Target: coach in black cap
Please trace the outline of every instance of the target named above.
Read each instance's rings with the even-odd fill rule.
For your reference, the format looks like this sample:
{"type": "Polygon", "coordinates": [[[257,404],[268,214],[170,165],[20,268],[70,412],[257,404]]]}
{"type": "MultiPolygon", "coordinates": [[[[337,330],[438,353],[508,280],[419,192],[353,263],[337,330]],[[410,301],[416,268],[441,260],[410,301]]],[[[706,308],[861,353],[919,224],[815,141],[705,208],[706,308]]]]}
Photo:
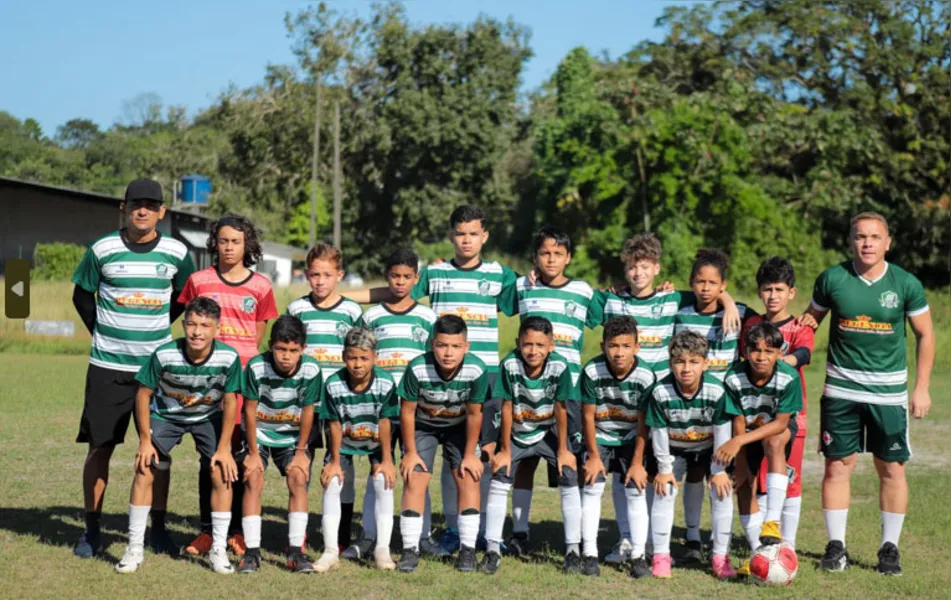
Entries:
{"type": "Polygon", "coordinates": [[[143,178],[135,180],[128,184],[121,207],[125,217],[126,228],[123,233],[125,240],[132,243],[147,243],[158,235],[156,228],[159,221],[164,218],[166,210],[161,184],[151,179],[143,178]]]}

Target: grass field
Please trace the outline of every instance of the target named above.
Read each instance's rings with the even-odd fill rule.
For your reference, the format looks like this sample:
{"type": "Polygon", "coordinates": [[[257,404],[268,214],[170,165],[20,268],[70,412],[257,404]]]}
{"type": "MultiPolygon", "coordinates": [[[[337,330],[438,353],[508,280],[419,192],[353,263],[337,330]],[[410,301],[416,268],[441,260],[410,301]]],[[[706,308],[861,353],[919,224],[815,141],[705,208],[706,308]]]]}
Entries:
{"type": "MultiPolygon", "coordinates": [[[[929,293],[940,339],[932,386],[934,408],[926,421],[911,423],[911,433],[915,456],[908,469],[912,500],[901,543],[905,577],[884,579],[873,571],[880,534],[876,479],[870,457],[864,457],[854,479],[848,542],[856,567],[845,573],[823,574],[813,568],[826,543],[819,496],[821,459],[809,452],[804,470],[804,507],[799,537],[800,573],[792,588],[766,590],[739,583],[719,583],[705,570],[675,570],[673,580],[634,581],[626,575],[604,567],[598,580],[562,576],[557,570],[563,548],[558,493],[544,486],[544,470],[540,468],[532,514],[534,542],[541,550],[535,562],[520,563],[508,558],[497,577],[456,573],[449,565],[426,563],[413,575],[384,574],[349,563],[328,576],[295,577],[281,569],[279,551],[286,542],[286,493],[275,469],[268,472],[264,503],[264,566],[257,576],[224,578],[214,575],[201,563],[148,555],[142,569],[133,576],[116,576],[111,569],[124,549],[135,435],[116,453],[102,521],[107,547],[105,560],[81,561],[72,557],[72,547],[82,530],[81,473],[84,448],[73,443],[81,408],[88,336],[82,329],[76,339],[39,342],[25,338],[18,322],[0,321],[0,403],[5,413],[0,425],[0,568],[3,598],[97,595],[104,597],[234,597],[241,595],[280,598],[320,594],[324,589],[341,598],[420,597],[424,598],[493,597],[704,597],[746,594],[760,597],[949,597],[951,570],[938,553],[951,546],[951,513],[943,504],[951,495],[951,401],[951,305],[947,291],[929,293]]],[[[176,451],[168,518],[174,538],[184,544],[193,532],[197,510],[197,455],[187,442],[176,451]]],[[[33,285],[33,318],[74,319],[68,284],[33,285]]],[[[821,388],[826,338],[822,333],[807,377],[813,409],[821,388]]],[[[606,493],[600,543],[602,556],[617,539],[610,499],[606,493]]],[[[320,486],[311,490],[310,542],[319,546],[320,486]]],[[[502,324],[503,351],[512,347],[516,320],[506,318],[502,324]]],[[[585,359],[595,353],[600,332],[587,336],[585,359]]],[[[818,410],[810,412],[810,446],[815,443],[818,410]]],[[[299,290],[277,294],[282,308],[299,290]]],[[[675,557],[684,530],[675,527],[675,557]]],[[[437,514],[440,506],[438,484],[432,486],[437,514]]],[[[740,550],[742,535],[736,522],[734,544],[740,550]]],[[[365,476],[367,464],[358,464],[358,473],[365,476]]],[[[398,528],[393,537],[393,548],[399,547],[398,528]]],[[[358,508],[363,486],[358,483],[358,508]]]]}

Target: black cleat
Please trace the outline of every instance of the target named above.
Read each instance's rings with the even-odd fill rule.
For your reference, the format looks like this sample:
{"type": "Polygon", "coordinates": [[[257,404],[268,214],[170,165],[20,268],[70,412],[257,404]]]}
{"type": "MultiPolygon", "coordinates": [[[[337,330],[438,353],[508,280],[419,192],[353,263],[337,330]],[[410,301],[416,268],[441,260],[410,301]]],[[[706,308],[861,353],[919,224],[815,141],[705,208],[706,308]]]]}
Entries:
{"type": "Polygon", "coordinates": [[[881,575],[902,576],[902,569],[900,563],[900,555],[897,547],[892,542],[886,542],[878,552],[878,561],[877,570],[881,575]]]}
{"type": "Polygon", "coordinates": [[[581,564],[581,571],[583,575],[596,577],[600,575],[600,569],[597,556],[583,556],[581,564]]]}
{"type": "Polygon", "coordinates": [[[456,570],[462,572],[470,572],[476,570],[477,566],[477,561],[475,549],[461,544],[457,558],[456,565],[456,570]]]}
{"type": "Polygon", "coordinates": [[[506,554],[519,558],[526,559],[529,557],[531,550],[528,533],[524,532],[519,532],[514,534],[506,545],[506,554]]]}
{"type": "Polygon", "coordinates": [[[91,558],[97,556],[102,553],[103,549],[101,543],[100,535],[97,533],[92,533],[88,531],[84,531],[78,541],[74,551],[74,555],[80,558],[91,558]]]}
{"type": "Polygon", "coordinates": [[[410,548],[405,548],[401,556],[397,567],[400,572],[409,573],[414,572],[418,567],[420,559],[420,554],[418,550],[410,548]]]}
{"type": "Polygon", "coordinates": [[[179,548],[172,539],[167,530],[153,531],[151,531],[149,546],[152,552],[156,554],[165,554],[171,556],[177,556],[181,552],[179,548]]]}
{"type": "Polygon", "coordinates": [[[501,557],[499,553],[492,551],[485,553],[482,560],[479,564],[478,569],[479,571],[488,575],[493,575],[497,573],[500,565],[501,557]]]}
{"type": "Polygon", "coordinates": [[[845,549],[843,542],[836,540],[832,540],[826,545],[825,553],[820,562],[820,568],[825,571],[830,572],[845,571],[849,566],[849,556],[845,549]]]}
{"type": "Polygon", "coordinates": [[[356,561],[360,561],[365,559],[372,555],[373,550],[375,546],[375,540],[363,538],[346,548],[341,554],[341,558],[356,561]]]}
{"type": "Polygon", "coordinates": [[[288,552],[286,558],[286,564],[289,570],[294,573],[310,574],[315,572],[315,568],[313,563],[309,556],[302,552],[298,547],[288,552]]]}
{"type": "Polygon", "coordinates": [[[261,560],[259,549],[248,549],[240,561],[237,568],[237,572],[243,574],[249,574],[259,571],[261,560]]]}
{"type": "Polygon", "coordinates": [[[686,543],[686,550],[678,562],[682,564],[695,563],[704,563],[703,556],[703,549],[701,541],[687,541],[686,543]]]}
{"type": "Polygon", "coordinates": [[[645,557],[639,557],[631,560],[630,565],[629,573],[634,579],[639,579],[652,576],[652,567],[645,557]]]}
{"type": "Polygon", "coordinates": [[[419,545],[419,551],[421,555],[438,560],[448,560],[452,555],[430,537],[425,537],[420,540],[419,545]]]}
{"type": "Polygon", "coordinates": [[[563,565],[563,573],[571,575],[578,575],[582,574],[582,568],[581,559],[576,552],[570,552],[566,554],[563,565]]]}

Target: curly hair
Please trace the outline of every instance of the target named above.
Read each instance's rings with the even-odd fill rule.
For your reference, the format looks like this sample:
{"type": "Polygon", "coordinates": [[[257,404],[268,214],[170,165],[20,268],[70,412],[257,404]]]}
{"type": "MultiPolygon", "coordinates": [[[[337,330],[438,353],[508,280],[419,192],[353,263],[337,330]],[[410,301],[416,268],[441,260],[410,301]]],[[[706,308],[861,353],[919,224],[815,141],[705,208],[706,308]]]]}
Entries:
{"type": "Polygon", "coordinates": [[[709,266],[716,268],[722,280],[726,282],[727,271],[729,259],[725,252],[715,248],[702,248],[697,250],[690,277],[691,283],[702,267],[709,266]]]}
{"type": "Polygon", "coordinates": [[[631,265],[642,260],[647,260],[652,262],[659,263],[661,258],[662,251],[662,247],[660,242],[656,236],[650,233],[643,233],[635,236],[626,240],[623,246],[621,257],[622,262],[626,265],[631,265]]]}
{"type": "Polygon", "coordinates": [[[259,240],[260,232],[249,218],[237,214],[229,213],[212,223],[209,229],[209,235],[206,246],[207,250],[211,256],[213,265],[218,266],[218,258],[217,237],[221,229],[227,226],[243,233],[245,245],[243,261],[244,266],[248,268],[262,261],[263,253],[259,240]]]}
{"type": "Polygon", "coordinates": [[[681,330],[674,335],[669,344],[669,355],[671,360],[683,355],[692,355],[706,357],[708,349],[708,343],[707,338],[695,331],[689,330],[681,330]]]}

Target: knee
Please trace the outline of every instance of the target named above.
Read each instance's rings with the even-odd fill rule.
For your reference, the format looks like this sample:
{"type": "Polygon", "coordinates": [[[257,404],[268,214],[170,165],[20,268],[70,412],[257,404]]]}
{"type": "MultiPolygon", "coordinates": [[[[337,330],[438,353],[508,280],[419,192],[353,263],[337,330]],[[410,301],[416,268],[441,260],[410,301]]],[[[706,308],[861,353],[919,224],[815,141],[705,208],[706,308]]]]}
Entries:
{"type": "Polygon", "coordinates": [[[98,447],[91,447],[88,449],[86,461],[89,463],[97,464],[108,463],[115,449],[115,445],[105,445],[98,447]]]}
{"type": "Polygon", "coordinates": [[[788,435],[775,435],[768,438],[763,442],[765,451],[768,456],[773,457],[781,453],[785,454],[785,447],[788,440],[788,435]]]}
{"type": "Polygon", "coordinates": [[[825,480],[835,482],[847,481],[850,477],[855,461],[855,455],[842,459],[826,460],[824,476],[825,480]]]}
{"type": "Polygon", "coordinates": [[[600,498],[603,494],[605,485],[605,481],[601,481],[586,485],[583,488],[583,494],[588,497],[593,498],[600,498]]]}
{"type": "Polygon", "coordinates": [[[904,463],[896,462],[888,462],[882,461],[876,458],[875,463],[881,482],[885,485],[891,485],[904,483],[905,479],[905,468],[904,463]]]}
{"type": "MultiPolygon", "coordinates": [[[[299,491],[306,488],[308,480],[307,475],[299,469],[294,468],[289,471],[286,476],[286,481],[288,488],[292,491],[299,491]]],[[[257,473],[258,476],[263,484],[263,474],[257,473]]]]}
{"type": "Polygon", "coordinates": [[[560,473],[558,483],[559,487],[578,487],[578,474],[576,470],[569,467],[563,467],[561,475],[560,473]]]}

